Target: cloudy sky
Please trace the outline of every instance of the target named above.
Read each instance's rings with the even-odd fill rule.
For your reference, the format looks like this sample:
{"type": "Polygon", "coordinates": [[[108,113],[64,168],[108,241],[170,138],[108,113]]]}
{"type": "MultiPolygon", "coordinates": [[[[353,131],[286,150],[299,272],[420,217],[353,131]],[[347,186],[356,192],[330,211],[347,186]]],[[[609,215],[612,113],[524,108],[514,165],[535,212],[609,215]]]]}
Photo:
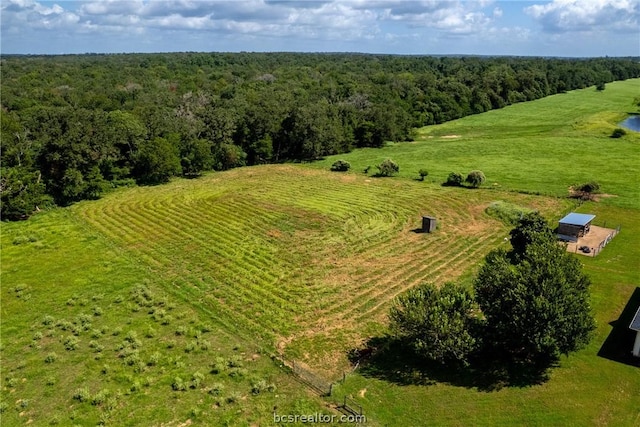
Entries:
{"type": "Polygon", "coordinates": [[[640,0],[467,1],[349,0],[294,1],[280,0],[114,0],[79,1],[1,0],[1,53],[42,53],[47,54],[101,52],[242,51],[290,51],[355,52],[409,54],[469,54],[492,55],[576,56],[640,56],[640,0]]]}

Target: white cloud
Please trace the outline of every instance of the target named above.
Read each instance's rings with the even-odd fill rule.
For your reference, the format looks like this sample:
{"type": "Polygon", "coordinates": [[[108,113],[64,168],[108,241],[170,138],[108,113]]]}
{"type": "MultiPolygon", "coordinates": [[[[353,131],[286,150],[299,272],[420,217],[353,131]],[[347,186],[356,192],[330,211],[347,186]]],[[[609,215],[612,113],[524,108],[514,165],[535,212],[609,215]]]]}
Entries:
{"type": "Polygon", "coordinates": [[[1,9],[3,33],[7,28],[10,33],[16,33],[27,28],[55,30],[75,25],[80,21],[80,17],[76,14],[72,12],[66,11],[60,6],[56,4],[50,7],[46,7],[40,3],[33,0],[9,0],[3,2],[1,9]]]}
{"type": "MultiPolygon", "coordinates": [[[[27,46],[26,40],[39,40],[38,51],[46,51],[49,39],[74,40],[76,35],[86,36],[83,40],[96,41],[96,46],[105,46],[111,40],[133,50],[138,46],[156,46],[156,50],[177,49],[191,50],[195,47],[238,50],[267,49],[271,46],[286,50],[291,46],[301,49],[311,46],[333,49],[350,49],[374,51],[397,51],[455,53],[491,53],[490,48],[500,54],[509,45],[509,52],[517,52],[516,43],[523,40],[533,46],[533,40],[545,41],[568,31],[579,32],[583,42],[612,40],[624,32],[627,37],[638,33],[640,0],[565,0],[543,1],[526,8],[512,5],[505,1],[481,0],[241,0],[85,0],[60,2],[37,0],[0,0],[0,15],[3,46],[27,46]],[[540,24],[537,31],[525,27],[527,21],[513,17],[517,9],[540,24]]],[[[555,49],[563,43],[555,41],[546,45],[555,49]]],[[[93,51],[93,44],[88,42],[85,51],[93,51]]]]}
{"type": "Polygon", "coordinates": [[[588,1],[572,0],[555,0],[545,4],[538,4],[525,8],[525,12],[541,24],[544,30],[551,32],[597,31],[632,31],[637,32],[639,27],[640,3],[636,0],[592,0],[588,1]]]}

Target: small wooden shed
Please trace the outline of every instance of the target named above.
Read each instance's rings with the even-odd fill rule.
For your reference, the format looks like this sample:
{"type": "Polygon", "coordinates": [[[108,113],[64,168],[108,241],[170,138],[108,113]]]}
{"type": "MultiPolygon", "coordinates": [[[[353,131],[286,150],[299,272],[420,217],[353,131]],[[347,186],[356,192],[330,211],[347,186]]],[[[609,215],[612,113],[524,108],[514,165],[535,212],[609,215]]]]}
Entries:
{"type": "Polygon", "coordinates": [[[635,340],[632,352],[633,356],[640,357],[640,306],[635,315],[630,324],[629,329],[630,329],[636,332],[635,340]]]}
{"type": "Polygon", "coordinates": [[[429,216],[422,216],[422,232],[429,233],[430,233],[436,230],[436,227],[437,223],[436,218],[429,216]]]}
{"type": "Polygon", "coordinates": [[[568,237],[574,240],[589,233],[591,223],[595,217],[595,215],[588,214],[574,213],[573,212],[560,219],[557,234],[563,237],[568,237]]]}

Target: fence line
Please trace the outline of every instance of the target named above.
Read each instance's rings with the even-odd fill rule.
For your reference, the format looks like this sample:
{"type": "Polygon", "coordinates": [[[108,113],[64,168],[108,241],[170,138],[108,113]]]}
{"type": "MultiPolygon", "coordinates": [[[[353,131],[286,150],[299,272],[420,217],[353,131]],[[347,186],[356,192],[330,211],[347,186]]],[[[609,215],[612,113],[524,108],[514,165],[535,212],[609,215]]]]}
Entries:
{"type": "MultiPolygon", "coordinates": [[[[335,382],[328,382],[309,370],[302,366],[293,359],[287,357],[283,354],[278,354],[271,357],[275,360],[284,368],[301,382],[322,397],[329,397],[332,395],[334,384],[343,384],[346,380],[347,375],[352,373],[359,367],[359,360],[356,366],[348,373],[343,371],[342,378],[335,382]]],[[[352,397],[344,396],[342,404],[338,408],[353,416],[363,417],[363,407],[355,401],[352,397]]]]}
{"type": "Polygon", "coordinates": [[[363,413],[363,411],[362,406],[357,403],[354,399],[347,396],[344,396],[342,408],[346,411],[355,416],[359,416],[362,417],[363,413]]]}
{"type": "Polygon", "coordinates": [[[293,359],[288,358],[282,354],[279,354],[274,357],[284,366],[287,367],[292,374],[303,383],[319,394],[321,396],[331,396],[334,384],[321,378],[314,373],[302,366],[293,359]]]}
{"type": "Polygon", "coordinates": [[[592,248],[594,253],[593,254],[594,257],[598,255],[598,253],[602,251],[607,244],[620,232],[621,226],[622,225],[618,225],[604,240],[602,240],[596,248],[592,248]]]}

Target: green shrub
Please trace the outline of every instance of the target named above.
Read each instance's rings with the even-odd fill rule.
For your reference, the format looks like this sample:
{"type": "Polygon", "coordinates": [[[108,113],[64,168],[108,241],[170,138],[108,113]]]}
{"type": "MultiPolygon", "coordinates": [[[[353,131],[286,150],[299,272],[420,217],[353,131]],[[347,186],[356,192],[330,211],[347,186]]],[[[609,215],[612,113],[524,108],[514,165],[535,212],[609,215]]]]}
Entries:
{"type": "Polygon", "coordinates": [[[239,392],[235,391],[234,391],[227,397],[226,402],[232,404],[230,403],[235,403],[241,400],[242,396],[239,392]]]}
{"type": "Polygon", "coordinates": [[[216,358],[215,362],[210,366],[212,367],[211,372],[213,374],[219,374],[227,370],[227,363],[225,359],[221,357],[216,357],[216,358]]]}
{"type": "Polygon", "coordinates": [[[345,172],[349,170],[351,166],[350,163],[344,160],[337,160],[337,161],[333,163],[330,169],[331,171],[338,172],[345,172]]]}
{"type": "Polygon", "coordinates": [[[74,336],[67,336],[64,341],[63,344],[66,350],[68,351],[72,351],[77,349],[79,342],[78,338],[74,336]]]}
{"type": "Polygon", "coordinates": [[[184,382],[180,377],[175,377],[173,382],[171,386],[174,391],[186,391],[187,387],[184,382]]]}
{"type": "Polygon", "coordinates": [[[238,355],[233,355],[235,356],[230,357],[228,361],[228,366],[231,368],[237,367],[241,367],[243,366],[243,362],[242,357],[238,355]]]}
{"type": "Polygon", "coordinates": [[[49,364],[55,362],[57,359],[57,354],[54,352],[50,352],[52,353],[48,353],[44,360],[44,362],[49,364]]]}
{"type": "Polygon", "coordinates": [[[399,165],[391,159],[385,159],[381,164],[376,167],[379,169],[378,176],[387,177],[392,176],[399,172],[399,165]]]}
{"type": "Polygon", "coordinates": [[[148,366],[154,366],[158,364],[161,358],[161,354],[158,352],[154,352],[150,357],[148,364],[148,366]]]}
{"type": "Polygon", "coordinates": [[[508,225],[515,226],[522,217],[527,214],[533,212],[533,210],[528,208],[519,206],[505,201],[493,201],[486,209],[487,214],[496,218],[508,225]]]}
{"type": "Polygon", "coordinates": [[[486,180],[486,178],[483,172],[478,170],[474,170],[470,172],[465,180],[465,182],[472,186],[474,188],[476,188],[483,184],[486,180]]]}
{"type": "Polygon", "coordinates": [[[269,383],[268,384],[266,380],[259,380],[261,381],[254,382],[251,386],[251,393],[256,395],[267,391],[271,393],[275,391],[276,387],[274,383],[269,383]]]}
{"type": "Polygon", "coordinates": [[[198,346],[198,345],[197,341],[193,340],[191,341],[189,341],[185,346],[185,350],[183,350],[187,353],[190,353],[196,350],[198,346]]]}
{"type": "Polygon", "coordinates": [[[463,181],[463,177],[462,174],[455,172],[451,172],[448,176],[446,181],[445,181],[444,185],[449,186],[461,186],[463,181]]]}
{"type": "Polygon", "coordinates": [[[613,138],[620,138],[625,135],[626,135],[626,131],[624,129],[620,128],[615,128],[610,137],[613,138]]]}
{"type": "Polygon", "coordinates": [[[49,315],[45,315],[43,318],[42,323],[43,325],[48,326],[52,326],[54,323],[54,319],[53,317],[49,315]]]}
{"type": "Polygon", "coordinates": [[[215,383],[208,389],[208,393],[212,395],[217,396],[221,395],[224,390],[224,387],[222,383],[215,383]]]}
{"type": "Polygon", "coordinates": [[[199,372],[195,372],[192,376],[191,382],[189,387],[192,389],[196,389],[200,387],[201,384],[204,379],[204,375],[199,372]]]}
{"type": "Polygon", "coordinates": [[[368,174],[371,169],[371,167],[373,166],[369,165],[363,170],[364,174],[368,174]]]}
{"type": "Polygon", "coordinates": [[[418,172],[421,181],[424,181],[424,178],[429,174],[428,170],[424,169],[420,169],[418,172]]]}
{"type": "Polygon", "coordinates": [[[105,389],[103,389],[96,393],[91,400],[91,404],[95,406],[96,405],[100,405],[104,403],[109,396],[110,394],[109,390],[105,389]]]}
{"type": "Polygon", "coordinates": [[[248,374],[248,370],[245,368],[234,367],[229,369],[229,374],[228,372],[229,377],[234,378],[239,378],[246,377],[248,374]]]}
{"type": "Polygon", "coordinates": [[[595,182],[596,181],[592,181],[577,186],[575,189],[580,192],[587,193],[595,193],[599,191],[600,187],[599,183],[595,182]]]}
{"type": "Polygon", "coordinates": [[[73,395],[73,399],[82,402],[88,401],[91,397],[88,389],[86,388],[77,388],[73,395]]]}

